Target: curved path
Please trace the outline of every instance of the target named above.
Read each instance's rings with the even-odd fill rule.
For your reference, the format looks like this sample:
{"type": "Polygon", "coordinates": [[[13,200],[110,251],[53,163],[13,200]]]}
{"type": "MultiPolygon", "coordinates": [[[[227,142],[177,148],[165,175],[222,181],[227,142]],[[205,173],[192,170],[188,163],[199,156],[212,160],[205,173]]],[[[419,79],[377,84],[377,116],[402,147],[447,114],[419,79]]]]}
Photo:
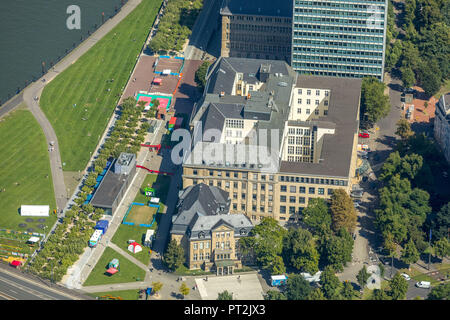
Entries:
{"type": "Polygon", "coordinates": [[[59,73],[63,71],[71,65],[94,45],[120,22],[141,3],[142,0],[129,0],[114,17],[108,20],[88,38],[52,68],[46,74],[26,88],[23,93],[23,99],[43,130],[48,145],[53,142],[53,149],[49,153],[50,163],[52,175],[55,198],[58,212],[62,211],[68,200],[67,192],[64,180],[58,140],[54,130],[40,107],[38,102],[45,85],[56,77],[59,73]]]}

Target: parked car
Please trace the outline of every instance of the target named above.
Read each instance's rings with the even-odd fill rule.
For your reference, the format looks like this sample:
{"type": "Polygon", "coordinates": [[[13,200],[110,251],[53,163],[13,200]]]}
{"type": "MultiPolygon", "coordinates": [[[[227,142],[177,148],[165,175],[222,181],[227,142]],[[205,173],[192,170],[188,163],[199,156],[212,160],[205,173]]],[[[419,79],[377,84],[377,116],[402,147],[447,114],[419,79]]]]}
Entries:
{"type": "Polygon", "coordinates": [[[359,137],[364,138],[369,138],[370,136],[370,134],[366,132],[360,132],[359,135],[359,137]]]}
{"type": "Polygon", "coordinates": [[[352,191],[351,193],[351,197],[358,198],[362,198],[363,194],[363,191],[359,191],[359,190],[357,191],[352,191]]]}
{"type": "Polygon", "coordinates": [[[410,119],[411,117],[411,112],[407,111],[406,114],[406,119],[410,119]]]}
{"type": "Polygon", "coordinates": [[[427,281],[419,281],[421,282],[417,282],[416,285],[415,283],[416,287],[428,289],[431,287],[431,283],[427,281]]]}
{"type": "Polygon", "coordinates": [[[411,279],[409,275],[405,273],[401,273],[401,276],[407,280],[407,281],[411,280],[411,279]]]}
{"type": "Polygon", "coordinates": [[[379,257],[379,259],[384,265],[388,265],[391,264],[391,258],[389,257],[379,257]]]}
{"type": "Polygon", "coordinates": [[[415,90],[412,88],[404,88],[404,91],[402,91],[406,94],[411,94],[415,93],[415,90]]]}

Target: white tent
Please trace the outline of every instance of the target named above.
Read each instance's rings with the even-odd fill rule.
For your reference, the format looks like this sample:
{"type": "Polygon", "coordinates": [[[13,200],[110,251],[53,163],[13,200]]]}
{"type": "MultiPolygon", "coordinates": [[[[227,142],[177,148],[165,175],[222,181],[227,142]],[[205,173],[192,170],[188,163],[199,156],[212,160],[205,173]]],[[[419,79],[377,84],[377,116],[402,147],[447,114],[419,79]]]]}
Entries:
{"type": "Polygon", "coordinates": [[[29,238],[27,242],[35,243],[39,241],[40,239],[39,237],[31,236],[33,237],[29,238]]]}
{"type": "Polygon", "coordinates": [[[141,251],[142,251],[142,246],[136,242],[131,243],[128,247],[128,250],[133,253],[137,253],[141,251]]]}
{"type": "Polygon", "coordinates": [[[50,211],[49,205],[22,205],[20,211],[21,216],[44,216],[48,217],[49,215],[49,209],[50,211]]]}

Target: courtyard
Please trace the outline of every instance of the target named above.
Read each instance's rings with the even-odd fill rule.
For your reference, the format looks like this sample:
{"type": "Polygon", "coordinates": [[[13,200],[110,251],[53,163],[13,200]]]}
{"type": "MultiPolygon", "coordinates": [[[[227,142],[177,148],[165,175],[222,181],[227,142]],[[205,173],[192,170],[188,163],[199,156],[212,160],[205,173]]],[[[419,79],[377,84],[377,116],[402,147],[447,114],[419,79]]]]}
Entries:
{"type": "Polygon", "coordinates": [[[205,277],[195,278],[195,282],[202,300],[217,300],[218,294],[226,290],[233,295],[233,300],[263,300],[263,289],[259,280],[256,274],[241,274],[239,275],[232,275],[217,277],[208,277],[206,282],[205,277]]]}

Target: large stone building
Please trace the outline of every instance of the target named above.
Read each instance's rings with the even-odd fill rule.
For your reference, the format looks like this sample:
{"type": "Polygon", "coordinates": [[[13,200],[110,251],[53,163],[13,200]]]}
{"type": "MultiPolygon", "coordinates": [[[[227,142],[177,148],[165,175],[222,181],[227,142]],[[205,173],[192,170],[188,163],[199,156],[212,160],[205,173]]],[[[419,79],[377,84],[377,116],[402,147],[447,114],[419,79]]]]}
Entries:
{"type": "Polygon", "coordinates": [[[190,152],[185,154],[183,166],[183,187],[201,183],[222,188],[231,195],[230,213],[245,213],[255,224],[264,217],[272,217],[282,222],[299,213],[306,207],[310,198],[318,197],[328,199],[336,188],[342,188],[350,192],[356,168],[357,148],[357,135],[359,124],[359,110],[361,79],[306,76],[298,75],[287,63],[280,61],[221,57],[208,70],[205,91],[202,98],[194,107],[190,123],[193,134],[193,142],[190,152]]]}
{"type": "Polygon", "coordinates": [[[230,200],[228,193],[220,188],[199,183],[188,187],[180,192],[177,208],[177,214],[172,217],[171,238],[176,240],[184,249],[189,269],[202,269],[208,271],[214,271],[220,275],[233,273],[234,269],[238,269],[242,267],[238,249],[238,242],[241,237],[247,236],[253,227],[251,222],[244,214],[229,214],[230,200]]]}
{"type": "Polygon", "coordinates": [[[271,1],[271,0],[246,1],[234,0],[223,0],[220,12],[222,29],[221,40],[221,56],[228,57],[240,57],[283,60],[289,62],[291,57],[292,0],[271,1]]]}
{"type": "Polygon", "coordinates": [[[281,0],[277,1],[263,0],[223,0],[220,13],[222,26],[221,41],[221,56],[284,60],[291,64],[292,68],[302,74],[341,77],[363,78],[369,75],[383,80],[388,1],[384,0],[281,0]]]}
{"type": "Polygon", "coordinates": [[[434,124],[434,136],[437,141],[441,147],[445,156],[446,160],[450,163],[450,93],[443,94],[436,105],[434,124]]]}
{"type": "Polygon", "coordinates": [[[292,67],[301,74],[306,74],[343,77],[354,77],[361,78],[367,76],[373,76],[382,81],[383,78],[388,0],[294,0],[292,32],[292,67]]]}

